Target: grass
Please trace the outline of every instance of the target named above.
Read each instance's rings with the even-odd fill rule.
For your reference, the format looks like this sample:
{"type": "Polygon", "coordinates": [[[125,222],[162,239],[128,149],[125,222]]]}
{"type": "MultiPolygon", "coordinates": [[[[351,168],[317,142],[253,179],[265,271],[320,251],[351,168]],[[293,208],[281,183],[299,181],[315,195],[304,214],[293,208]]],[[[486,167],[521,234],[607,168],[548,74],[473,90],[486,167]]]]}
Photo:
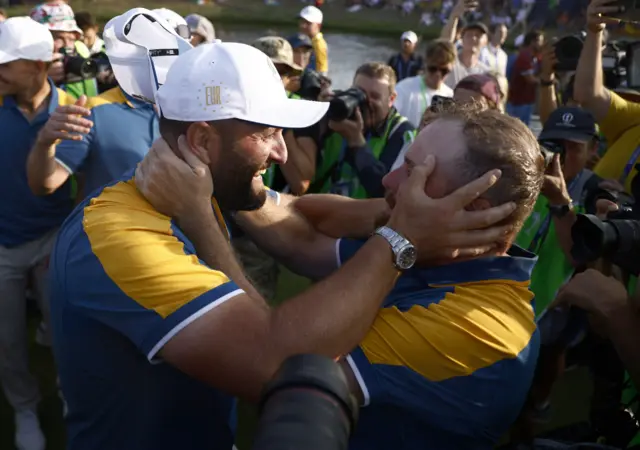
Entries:
{"type": "MultiPolygon", "coordinates": [[[[32,340],[30,347],[33,373],[37,375],[42,391],[42,402],[40,406],[42,425],[48,441],[47,450],[64,450],[65,434],[61,411],[61,403],[57,394],[54,363],[50,350],[39,346],[32,340]]],[[[554,388],[553,414],[552,423],[539,431],[544,431],[569,424],[585,418],[591,389],[589,377],[584,370],[574,370],[566,374],[554,388]]],[[[239,408],[239,428],[237,438],[237,445],[240,450],[250,450],[257,417],[255,408],[248,404],[241,404],[239,408]]],[[[13,414],[3,396],[0,394],[0,449],[13,449],[13,414]]],[[[306,288],[310,284],[307,280],[284,270],[279,282],[277,304],[306,288]]],[[[33,313],[30,319],[30,336],[34,336],[39,318],[33,313]]]]}
{"type": "MultiPolygon", "coordinates": [[[[303,5],[299,0],[282,0],[280,6],[266,6],[262,0],[229,0],[221,5],[198,5],[188,2],[156,0],[152,2],[133,4],[124,0],[102,0],[98,1],[74,0],[71,3],[75,11],[89,10],[101,23],[105,23],[113,17],[135,6],[143,6],[150,9],[164,7],[171,9],[183,15],[196,12],[209,18],[214,24],[249,25],[256,27],[294,27],[297,23],[297,15],[303,5]]],[[[369,9],[361,11],[356,14],[345,13],[344,2],[340,1],[324,5],[324,27],[326,31],[397,37],[408,29],[413,29],[428,40],[439,36],[440,27],[426,27],[418,25],[419,15],[404,17],[398,12],[386,10],[369,9]]],[[[31,6],[18,6],[8,9],[10,15],[27,15],[31,6]]]]}

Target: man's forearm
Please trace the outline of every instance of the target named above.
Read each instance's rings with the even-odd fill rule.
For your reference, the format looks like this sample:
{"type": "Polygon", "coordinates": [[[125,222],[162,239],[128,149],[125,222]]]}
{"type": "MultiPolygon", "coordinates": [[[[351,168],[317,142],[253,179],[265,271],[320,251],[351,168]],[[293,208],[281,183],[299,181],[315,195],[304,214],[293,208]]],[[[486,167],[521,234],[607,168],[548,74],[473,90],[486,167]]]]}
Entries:
{"type": "Polygon", "coordinates": [[[42,195],[50,193],[47,187],[47,181],[57,170],[58,164],[55,158],[56,146],[52,145],[48,147],[40,145],[36,143],[29,153],[27,161],[27,172],[28,182],[31,189],[36,195],[42,195]]]}
{"type": "Polygon", "coordinates": [[[595,32],[588,29],[575,74],[574,87],[574,99],[588,108],[590,102],[596,97],[604,95],[603,73],[602,66],[602,32],[595,32]]]}
{"type": "Polygon", "coordinates": [[[193,214],[186,218],[180,219],[178,224],[180,228],[194,245],[198,257],[204,261],[210,268],[221,271],[225,274],[250,296],[254,298],[262,298],[247,279],[228,241],[224,235],[215,217],[212,209],[197,214],[193,214]]]}
{"type": "Polygon", "coordinates": [[[622,311],[609,321],[609,336],[620,357],[636,388],[640,388],[640,353],[638,350],[640,343],[640,318],[637,313],[630,308],[628,311],[622,311]]]}
{"type": "Polygon", "coordinates": [[[392,254],[388,243],[382,237],[374,236],[343,267],[321,282],[314,284],[311,288],[277,308],[272,315],[270,331],[275,347],[283,350],[284,355],[303,353],[317,353],[336,358],[349,352],[358,345],[371,326],[384,299],[394,285],[399,274],[392,262],[392,254]]]}

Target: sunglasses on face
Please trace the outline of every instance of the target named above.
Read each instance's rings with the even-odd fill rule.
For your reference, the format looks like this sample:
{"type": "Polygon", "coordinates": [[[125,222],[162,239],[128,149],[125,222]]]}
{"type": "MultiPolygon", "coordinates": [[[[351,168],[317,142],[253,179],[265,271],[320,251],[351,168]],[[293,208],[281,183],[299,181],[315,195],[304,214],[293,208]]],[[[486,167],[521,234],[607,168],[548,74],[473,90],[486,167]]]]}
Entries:
{"type": "Polygon", "coordinates": [[[441,76],[443,77],[447,76],[450,72],[450,69],[446,67],[430,66],[427,67],[428,72],[434,74],[432,73],[440,72],[441,76]]]}

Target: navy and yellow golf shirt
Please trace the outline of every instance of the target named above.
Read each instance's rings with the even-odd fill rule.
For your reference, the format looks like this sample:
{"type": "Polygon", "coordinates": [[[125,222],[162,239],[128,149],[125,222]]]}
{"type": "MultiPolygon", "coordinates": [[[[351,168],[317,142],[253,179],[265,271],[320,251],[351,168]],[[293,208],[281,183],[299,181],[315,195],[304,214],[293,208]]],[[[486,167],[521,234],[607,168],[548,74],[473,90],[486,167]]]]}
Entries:
{"type": "MultiPolygon", "coordinates": [[[[413,268],[402,275],[386,300],[366,338],[347,358],[364,395],[365,405],[361,410],[359,422],[349,450],[427,449],[450,450],[491,449],[517,418],[529,390],[538,356],[539,338],[534,318],[533,293],[529,290],[530,276],[536,260],[534,255],[513,246],[509,256],[482,258],[430,268],[413,268]]],[[[361,247],[363,241],[341,240],[338,244],[339,263],[346,261],[361,247]]]]}
{"type": "Polygon", "coordinates": [[[210,268],[196,256],[194,246],[170,218],[156,211],[139,192],[130,174],[122,180],[95,192],[77,207],[62,227],[51,260],[51,307],[54,348],[63,392],[68,405],[67,426],[67,450],[173,450],[232,449],[233,435],[229,422],[234,399],[158,360],[157,354],[169,340],[192,322],[243,291],[223,273],[210,268]]]}

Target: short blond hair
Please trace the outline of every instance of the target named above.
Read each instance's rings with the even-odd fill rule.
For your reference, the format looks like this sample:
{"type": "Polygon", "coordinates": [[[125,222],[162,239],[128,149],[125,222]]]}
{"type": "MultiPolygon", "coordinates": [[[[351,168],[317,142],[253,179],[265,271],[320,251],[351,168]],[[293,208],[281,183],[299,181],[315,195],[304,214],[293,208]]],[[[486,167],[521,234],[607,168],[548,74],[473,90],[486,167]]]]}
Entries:
{"type": "Polygon", "coordinates": [[[449,64],[454,62],[457,56],[457,53],[454,45],[449,41],[445,39],[437,39],[430,42],[427,47],[425,55],[425,61],[430,62],[435,62],[439,64],[449,64]]]}
{"type": "Polygon", "coordinates": [[[390,94],[395,92],[395,86],[397,82],[397,78],[395,72],[392,67],[382,62],[367,62],[369,63],[362,64],[356,71],[354,78],[359,75],[363,75],[373,79],[387,79],[389,83],[390,94]]]}

